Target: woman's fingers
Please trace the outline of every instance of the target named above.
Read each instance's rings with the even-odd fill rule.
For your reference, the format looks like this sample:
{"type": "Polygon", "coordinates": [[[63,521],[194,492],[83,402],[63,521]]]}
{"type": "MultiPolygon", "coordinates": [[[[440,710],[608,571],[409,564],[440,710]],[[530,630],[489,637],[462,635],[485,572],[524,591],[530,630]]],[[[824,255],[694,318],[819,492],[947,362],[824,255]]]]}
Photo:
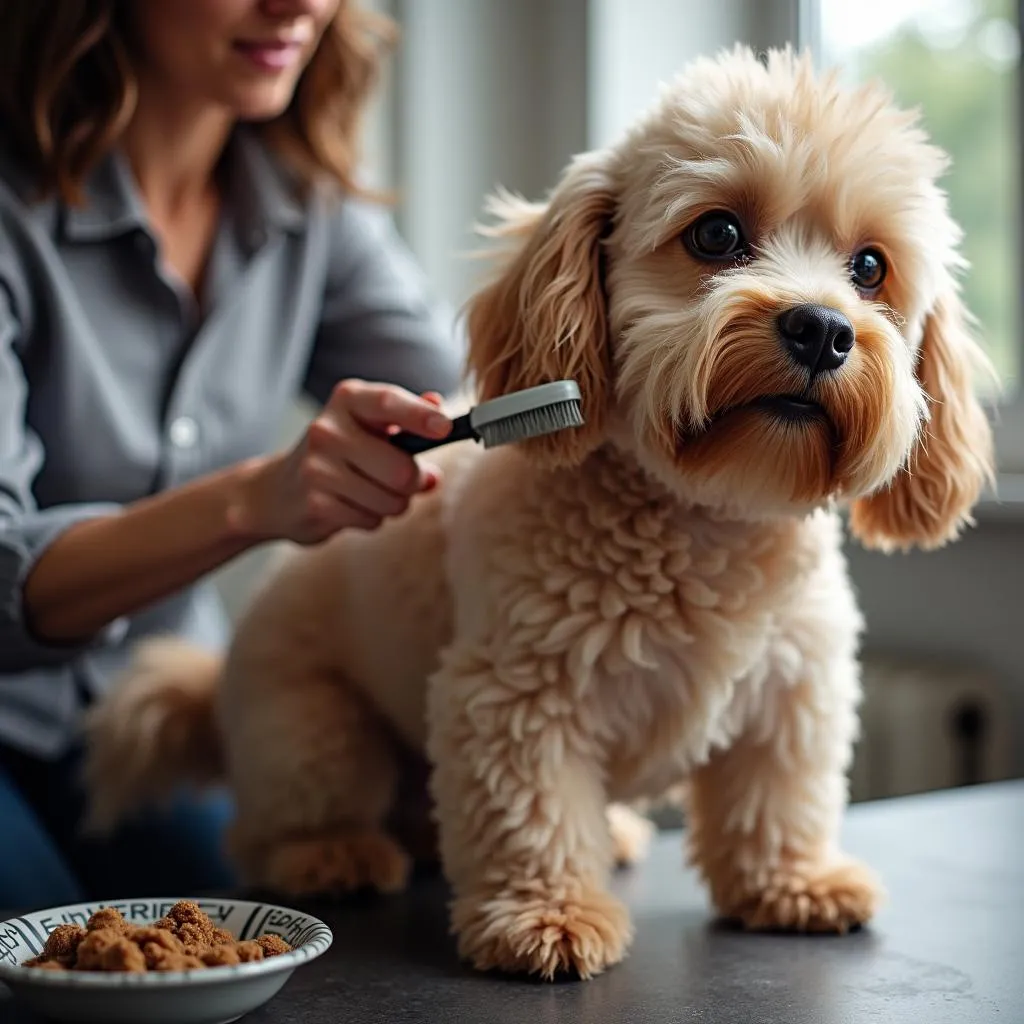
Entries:
{"type": "Polygon", "coordinates": [[[443,438],[451,431],[451,419],[438,410],[442,397],[434,391],[420,397],[396,387],[356,381],[344,381],[337,387],[320,420],[313,428],[312,441],[332,460],[345,462],[365,477],[400,495],[411,495],[437,485],[440,475],[436,468],[419,466],[411,456],[392,445],[386,438],[393,431],[405,431],[422,436],[443,438]]]}
{"type": "Polygon", "coordinates": [[[320,417],[311,424],[307,432],[310,458],[316,457],[339,467],[345,465],[356,471],[368,480],[401,496],[409,496],[423,489],[423,472],[413,458],[390,443],[384,436],[369,433],[344,410],[336,410],[332,415],[320,417]]]}
{"type": "Polygon", "coordinates": [[[343,409],[354,419],[368,429],[379,432],[385,432],[393,428],[430,438],[445,438],[452,428],[451,420],[440,410],[435,402],[390,385],[371,384],[360,381],[344,381],[336,387],[327,409],[343,409]]]}
{"type": "Polygon", "coordinates": [[[375,530],[381,524],[383,517],[331,495],[324,491],[316,491],[307,496],[306,514],[300,532],[302,542],[313,543],[321,541],[346,528],[353,528],[365,530],[375,530]]]}
{"type": "Polygon", "coordinates": [[[323,457],[311,456],[303,467],[304,482],[311,493],[315,492],[322,493],[378,517],[396,516],[405,511],[409,503],[409,496],[401,494],[382,486],[359,472],[347,463],[337,464],[323,457]]]}
{"type": "Polygon", "coordinates": [[[443,439],[451,431],[451,420],[439,411],[441,396],[433,392],[420,397],[395,387],[350,380],[339,385],[323,410],[310,424],[301,443],[279,459],[272,460],[267,471],[257,475],[257,483],[247,490],[246,512],[261,531],[302,543],[317,543],[346,528],[374,530],[387,518],[403,514],[414,494],[433,489],[442,478],[438,468],[420,462],[391,443],[387,435],[397,430],[443,439]]]}

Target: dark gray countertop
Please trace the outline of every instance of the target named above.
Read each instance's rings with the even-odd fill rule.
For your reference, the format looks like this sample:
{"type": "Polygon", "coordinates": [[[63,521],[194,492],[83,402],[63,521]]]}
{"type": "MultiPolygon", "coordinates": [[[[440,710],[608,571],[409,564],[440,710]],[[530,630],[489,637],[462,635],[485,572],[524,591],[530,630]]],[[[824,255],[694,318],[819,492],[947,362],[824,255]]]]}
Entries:
{"type": "MultiPolygon", "coordinates": [[[[597,979],[547,984],[474,974],[457,963],[446,929],[444,886],[436,879],[419,880],[406,895],[389,899],[360,899],[339,906],[309,905],[334,929],[335,944],[323,958],[299,970],[273,1002],[246,1018],[247,1024],[398,1024],[428,1022],[443,1024],[666,1024],[693,1020],[706,1024],[846,1024],[852,1022],[935,1024],[1024,1024],[1024,781],[858,806],[850,810],[844,835],[847,850],[868,860],[882,876],[891,900],[870,929],[844,937],[749,936],[714,925],[697,879],[682,866],[680,833],[661,835],[646,866],[618,875],[616,888],[633,909],[638,934],[628,960],[597,979]]],[[[27,1024],[28,1019],[0,998],[0,1024],[27,1024]]]]}

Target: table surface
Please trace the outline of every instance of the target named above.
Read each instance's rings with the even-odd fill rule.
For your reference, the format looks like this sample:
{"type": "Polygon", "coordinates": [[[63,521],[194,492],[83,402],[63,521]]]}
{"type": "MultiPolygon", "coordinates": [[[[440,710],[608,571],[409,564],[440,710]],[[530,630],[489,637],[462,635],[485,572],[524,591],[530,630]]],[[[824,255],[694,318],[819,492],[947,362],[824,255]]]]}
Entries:
{"type": "MultiPolygon", "coordinates": [[[[549,1024],[675,1024],[681,1020],[713,1024],[838,1024],[867,1021],[984,1024],[1024,1024],[1024,780],[855,806],[848,812],[843,844],[879,870],[891,898],[870,928],[844,937],[747,935],[715,924],[699,881],[683,867],[681,833],[662,833],[646,865],[617,875],[615,888],[633,910],[637,934],[628,960],[592,981],[544,983],[475,974],[458,963],[447,931],[445,886],[436,878],[420,880],[403,896],[307,906],[331,925],[336,939],[326,955],[297,971],[276,999],[244,1019],[249,1024],[400,1024],[420,1022],[451,1024],[549,1024]]],[[[0,1024],[28,1024],[31,1019],[0,995],[0,1024]]]]}

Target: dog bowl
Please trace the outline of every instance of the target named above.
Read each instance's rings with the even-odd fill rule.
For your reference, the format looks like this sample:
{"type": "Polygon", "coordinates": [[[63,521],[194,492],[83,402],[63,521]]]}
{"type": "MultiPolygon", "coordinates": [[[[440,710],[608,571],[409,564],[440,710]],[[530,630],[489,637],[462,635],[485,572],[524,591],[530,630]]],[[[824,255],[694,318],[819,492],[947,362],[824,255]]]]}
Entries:
{"type": "Polygon", "coordinates": [[[265,1003],[279,992],[296,968],[325,953],[334,938],[328,926],[317,918],[282,906],[229,899],[193,899],[214,922],[242,941],[266,934],[280,935],[293,950],[259,961],[187,971],[141,973],[49,971],[21,966],[24,961],[41,953],[48,934],[60,924],[84,924],[93,913],[103,907],[116,907],[128,922],[139,926],[153,923],[165,915],[183,897],[69,905],[37,912],[0,923],[0,979],[25,1006],[52,1020],[98,1024],[228,1024],[265,1003]]]}

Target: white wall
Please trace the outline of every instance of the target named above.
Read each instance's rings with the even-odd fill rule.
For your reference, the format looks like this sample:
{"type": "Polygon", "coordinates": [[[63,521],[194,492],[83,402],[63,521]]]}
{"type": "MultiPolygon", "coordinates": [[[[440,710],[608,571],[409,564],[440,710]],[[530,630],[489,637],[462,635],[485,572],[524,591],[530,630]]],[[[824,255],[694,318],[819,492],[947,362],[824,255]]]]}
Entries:
{"type": "Polygon", "coordinates": [[[702,2],[691,0],[594,0],[591,4],[588,127],[589,144],[598,148],[611,143],[654,99],[659,83],[672,78],[686,61],[717,47],[720,41],[745,40],[751,35],[752,25],[744,4],[732,2],[702,2]]]}
{"type": "Polygon", "coordinates": [[[472,227],[480,217],[484,197],[499,185],[536,196],[553,184],[565,160],[585,145],[586,0],[395,0],[404,40],[397,66],[394,146],[396,182],[403,200],[398,215],[400,227],[442,294],[458,305],[466,299],[482,269],[466,256],[476,242],[472,227]]]}

